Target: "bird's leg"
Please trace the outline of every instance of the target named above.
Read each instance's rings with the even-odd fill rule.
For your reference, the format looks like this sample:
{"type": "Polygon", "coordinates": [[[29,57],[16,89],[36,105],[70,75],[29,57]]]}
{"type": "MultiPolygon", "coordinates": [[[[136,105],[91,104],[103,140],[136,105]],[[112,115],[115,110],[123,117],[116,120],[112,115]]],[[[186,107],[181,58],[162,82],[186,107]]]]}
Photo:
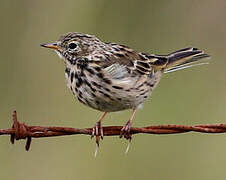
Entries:
{"type": "Polygon", "coordinates": [[[95,135],[96,137],[96,142],[99,147],[99,145],[100,138],[103,139],[103,129],[101,125],[101,122],[107,113],[108,112],[104,112],[104,113],[96,123],[94,127],[93,128],[91,137],[92,139],[95,135]]]}
{"type": "Polygon", "coordinates": [[[131,116],[129,120],[128,122],[127,120],[127,122],[123,128],[121,130],[120,137],[121,139],[123,135],[126,139],[132,140],[131,139],[132,137],[130,133],[130,130],[132,126],[132,121],[136,112],[136,110],[138,109],[134,108],[131,116]]]}

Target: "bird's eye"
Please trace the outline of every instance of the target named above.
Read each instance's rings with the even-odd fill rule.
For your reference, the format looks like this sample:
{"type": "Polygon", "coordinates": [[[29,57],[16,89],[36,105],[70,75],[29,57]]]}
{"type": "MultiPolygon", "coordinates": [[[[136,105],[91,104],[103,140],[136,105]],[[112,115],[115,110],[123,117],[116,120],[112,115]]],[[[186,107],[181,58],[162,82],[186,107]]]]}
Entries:
{"type": "Polygon", "coordinates": [[[74,42],[70,42],[72,43],[68,43],[70,44],[68,45],[69,49],[74,50],[79,46],[74,42]]]}

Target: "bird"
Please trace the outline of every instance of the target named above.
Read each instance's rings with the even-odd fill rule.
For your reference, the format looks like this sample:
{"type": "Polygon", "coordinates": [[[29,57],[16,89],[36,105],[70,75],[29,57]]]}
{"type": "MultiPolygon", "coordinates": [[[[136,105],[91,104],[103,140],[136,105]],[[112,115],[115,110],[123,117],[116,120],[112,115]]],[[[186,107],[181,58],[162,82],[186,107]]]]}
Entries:
{"type": "Polygon", "coordinates": [[[82,103],[103,113],[92,129],[92,137],[96,136],[96,142],[99,146],[100,137],[102,140],[104,136],[103,128],[101,124],[107,113],[131,109],[132,113],[129,119],[121,130],[120,137],[124,137],[131,140],[131,136],[130,132],[132,125],[132,121],[137,110],[151,95],[164,73],[170,72],[195,66],[205,64],[204,62],[200,63],[199,59],[211,57],[203,51],[193,47],[189,47],[178,50],[166,55],[159,55],[148,53],[139,52],[125,45],[109,42],[104,42],[97,38],[96,36],[77,32],[70,32],[64,35],[63,35],[56,41],[52,43],[41,44],[42,47],[54,49],[61,59],[62,58],[65,65],[65,74],[67,85],[72,92],[73,95],[82,103]]]}

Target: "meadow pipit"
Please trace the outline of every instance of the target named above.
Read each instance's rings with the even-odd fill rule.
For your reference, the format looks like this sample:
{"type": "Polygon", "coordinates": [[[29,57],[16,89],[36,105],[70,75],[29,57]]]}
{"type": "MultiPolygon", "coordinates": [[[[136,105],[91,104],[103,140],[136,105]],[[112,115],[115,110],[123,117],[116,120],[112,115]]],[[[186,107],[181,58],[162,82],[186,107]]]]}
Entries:
{"type": "Polygon", "coordinates": [[[65,35],[61,36],[59,40],[50,44],[42,44],[43,47],[54,49],[63,60],[66,66],[65,73],[67,84],[70,89],[80,102],[104,113],[94,126],[92,136],[96,136],[97,145],[101,136],[102,139],[104,134],[101,124],[101,122],[107,113],[129,109],[133,110],[132,114],[129,120],[121,130],[120,137],[124,136],[127,140],[131,138],[130,131],[132,124],[132,120],[138,107],[143,104],[146,99],[150,96],[152,91],[157,85],[163,73],[182,69],[196,65],[201,65],[196,61],[210,56],[199,49],[190,47],[179,50],[166,55],[158,55],[138,52],[124,45],[102,42],[96,36],[73,32],[65,35]]]}

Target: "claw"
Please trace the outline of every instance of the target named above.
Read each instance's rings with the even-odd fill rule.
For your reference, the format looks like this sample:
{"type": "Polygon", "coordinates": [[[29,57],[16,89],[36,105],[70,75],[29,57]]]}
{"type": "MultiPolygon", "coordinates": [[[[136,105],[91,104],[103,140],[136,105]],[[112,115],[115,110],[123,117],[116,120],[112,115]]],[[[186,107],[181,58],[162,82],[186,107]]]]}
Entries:
{"type": "Polygon", "coordinates": [[[130,139],[127,146],[125,153],[126,154],[127,154],[130,148],[131,144],[131,139],[130,139]]]}
{"type": "Polygon", "coordinates": [[[98,157],[97,156],[99,150],[99,146],[100,145],[96,144],[96,148],[95,152],[94,157],[98,157]]]}
{"type": "Polygon", "coordinates": [[[100,137],[102,140],[103,138],[103,129],[101,125],[101,123],[99,120],[95,125],[92,130],[92,134],[91,137],[92,139],[95,135],[96,137],[96,143],[99,148],[100,137]]]}
{"type": "Polygon", "coordinates": [[[96,136],[96,143],[99,148],[100,136],[96,136]]]}
{"type": "Polygon", "coordinates": [[[120,138],[125,137],[123,138],[127,138],[126,139],[131,141],[132,137],[132,134],[131,136],[130,132],[132,125],[132,121],[134,116],[136,112],[136,108],[134,108],[131,116],[129,120],[121,130],[120,134],[120,138]]]}
{"type": "Polygon", "coordinates": [[[130,133],[131,128],[132,124],[133,123],[129,120],[126,124],[121,130],[120,134],[120,138],[124,137],[125,138],[128,140],[131,140],[132,139],[132,135],[130,133]]]}
{"type": "Polygon", "coordinates": [[[107,113],[108,112],[104,112],[104,113],[100,118],[93,128],[92,131],[91,140],[95,135],[96,137],[96,143],[99,147],[100,136],[103,141],[104,132],[103,134],[103,129],[101,125],[101,122],[107,113]]]}
{"type": "Polygon", "coordinates": [[[92,132],[91,139],[94,137],[95,133],[95,128],[93,126],[92,132]]]}
{"type": "Polygon", "coordinates": [[[98,129],[100,125],[98,122],[95,127],[96,136],[98,136],[99,132],[98,130],[100,129],[98,129]]]}
{"type": "Polygon", "coordinates": [[[103,130],[102,126],[100,130],[101,139],[103,140],[104,136],[103,130]]]}

